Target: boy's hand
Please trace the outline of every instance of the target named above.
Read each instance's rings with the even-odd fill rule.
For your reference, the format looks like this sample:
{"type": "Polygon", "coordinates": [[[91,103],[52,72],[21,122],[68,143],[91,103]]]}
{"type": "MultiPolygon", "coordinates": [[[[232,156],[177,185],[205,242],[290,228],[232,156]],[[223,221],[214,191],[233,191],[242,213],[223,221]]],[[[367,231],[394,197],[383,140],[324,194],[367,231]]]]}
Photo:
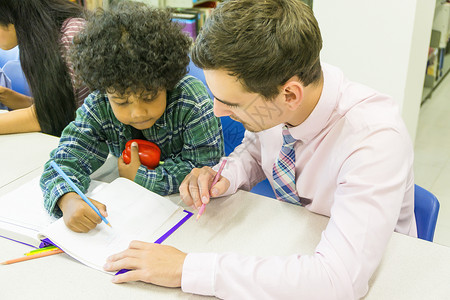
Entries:
{"type": "Polygon", "coordinates": [[[107,271],[115,271],[123,269],[129,269],[130,271],[113,277],[113,283],[119,283],[133,281],[141,281],[167,287],[181,287],[182,268],[187,254],[171,246],[149,243],[138,241],[132,241],[128,249],[119,253],[109,257],[103,268],[107,271]]]}
{"type": "MultiPolygon", "coordinates": [[[[67,227],[73,231],[78,232],[87,232],[95,228],[97,224],[101,224],[102,220],[97,214],[76,192],[70,192],[60,197],[57,204],[63,213],[63,219],[67,227]]],[[[101,214],[105,217],[107,217],[106,206],[103,204],[89,198],[93,204],[97,207],[101,214]]]]}
{"type": "Polygon", "coordinates": [[[128,164],[124,163],[122,155],[118,160],[118,164],[119,176],[122,177],[129,179],[133,181],[141,164],[139,156],[138,144],[134,141],[131,145],[131,150],[130,163],[128,164]]]}
{"type": "Polygon", "coordinates": [[[219,196],[226,192],[230,184],[229,180],[222,176],[219,179],[213,187],[210,187],[217,172],[211,168],[206,166],[202,168],[194,168],[185,178],[179,187],[180,197],[184,201],[186,205],[195,206],[195,208],[199,208],[203,203],[205,204],[209,203],[210,196],[215,197],[219,196]]]}

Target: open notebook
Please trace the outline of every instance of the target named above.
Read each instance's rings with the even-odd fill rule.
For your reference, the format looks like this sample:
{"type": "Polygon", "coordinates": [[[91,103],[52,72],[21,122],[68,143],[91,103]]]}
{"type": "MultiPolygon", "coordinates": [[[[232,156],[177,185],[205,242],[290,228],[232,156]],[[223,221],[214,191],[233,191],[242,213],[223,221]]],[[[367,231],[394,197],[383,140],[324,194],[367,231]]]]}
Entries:
{"type": "Polygon", "coordinates": [[[93,182],[87,195],[91,198],[103,203],[107,206],[108,220],[111,224],[112,228],[102,223],[88,233],[76,233],[67,228],[62,218],[56,220],[47,214],[42,205],[42,194],[39,188],[39,178],[35,179],[8,194],[0,197],[0,235],[21,242],[36,246],[41,240],[46,238],[69,255],[81,262],[95,269],[102,270],[107,257],[126,249],[132,240],[140,240],[150,242],[160,242],[193,215],[165,198],[160,196],[125,178],[118,178],[109,184],[93,182]]]}

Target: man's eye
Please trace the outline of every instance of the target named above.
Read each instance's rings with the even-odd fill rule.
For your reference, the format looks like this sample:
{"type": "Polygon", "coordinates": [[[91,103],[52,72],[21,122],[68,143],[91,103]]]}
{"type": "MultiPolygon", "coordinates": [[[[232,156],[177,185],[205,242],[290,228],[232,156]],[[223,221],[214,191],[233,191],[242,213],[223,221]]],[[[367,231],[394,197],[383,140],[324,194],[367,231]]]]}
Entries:
{"type": "Polygon", "coordinates": [[[226,104],[228,107],[233,108],[237,108],[238,106],[238,104],[226,104]]]}

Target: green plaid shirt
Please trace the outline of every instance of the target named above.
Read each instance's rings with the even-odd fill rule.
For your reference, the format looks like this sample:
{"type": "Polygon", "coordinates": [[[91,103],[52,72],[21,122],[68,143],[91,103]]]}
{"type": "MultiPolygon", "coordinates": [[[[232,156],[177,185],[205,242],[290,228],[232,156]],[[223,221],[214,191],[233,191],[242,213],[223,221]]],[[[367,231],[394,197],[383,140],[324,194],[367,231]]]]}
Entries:
{"type": "MultiPolygon", "coordinates": [[[[161,160],[165,162],[154,170],[150,170],[141,165],[133,181],[161,195],[165,195],[178,192],[179,185],[193,167],[214,166],[224,154],[224,147],[220,121],[213,113],[213,105],[204,85],[198,80],[187,74],[176,86],[173,90],[167,93],[167,105],[164,113],[151,128],[141,131],[146,139],[157,144],[161,150],[161,160]]],[[[104,164],[109,153],[117,157],[121,156],[127,141],[133,138],[131,127],[118,121],[113,112],[106,95],[95,91],[85,99],[84,105],[77,110],[76,119],[64,129],[58,147],[51,152],[50,158],[55,161],[83,192],[87,192],[90,182],[90,175],[104,164]]],[[[40,185],[44,195],[44,204],[49,213],[56,216],[63,215],[56,203],[61,196],[73,190],[57,172],[47,162],[41,178],[40,185]]]]}

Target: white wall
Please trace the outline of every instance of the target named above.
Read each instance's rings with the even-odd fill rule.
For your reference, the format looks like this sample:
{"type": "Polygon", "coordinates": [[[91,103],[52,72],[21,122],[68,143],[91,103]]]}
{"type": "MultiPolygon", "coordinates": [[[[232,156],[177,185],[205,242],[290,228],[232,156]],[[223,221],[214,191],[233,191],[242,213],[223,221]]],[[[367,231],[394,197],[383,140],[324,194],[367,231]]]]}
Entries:
{"type": "Polygon", "coordinates": [[[349,79],[362,83],[392,96],[399,101],[404,120],[413,141],[415,137],[424,79],[435,4],[433,0],[379,0],[375,1],[361,0],[314,0],[313,9],[318,20],[324,42],[321,58],[323,61],[340,67],[349,79]]]}

